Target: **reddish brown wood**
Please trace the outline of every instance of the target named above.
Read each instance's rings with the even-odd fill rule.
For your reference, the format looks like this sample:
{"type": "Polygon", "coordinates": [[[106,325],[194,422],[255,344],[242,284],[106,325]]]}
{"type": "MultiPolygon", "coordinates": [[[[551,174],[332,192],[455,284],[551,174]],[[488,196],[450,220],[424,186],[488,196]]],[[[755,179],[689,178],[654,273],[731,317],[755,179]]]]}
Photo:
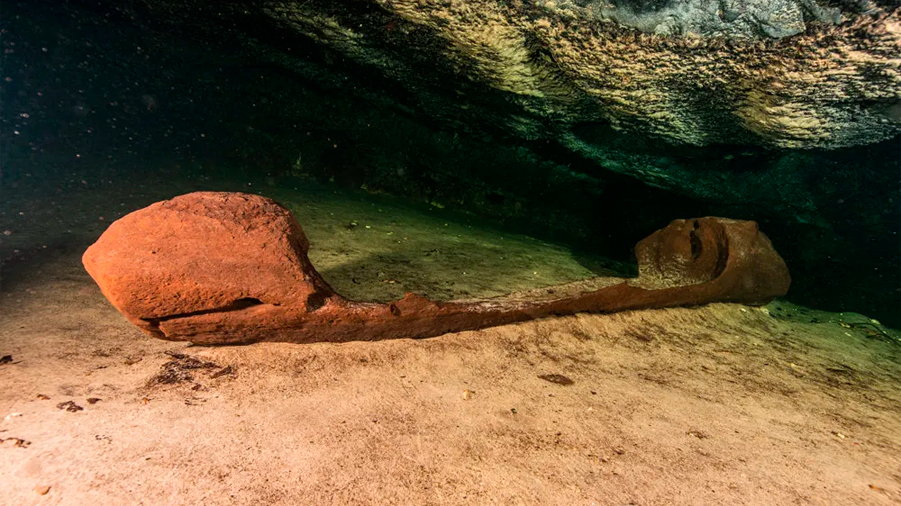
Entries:
{"type": "Polygon", "coordinates": [[[209,344],[246,343],[264,341],[305,342],[421,338],[557,315],[703,304],[718,301],[759,304],[786,293],[790,282],[787,267],[754,222],[710,217],[675,221],[640,242],[636,247],[640,277],[633,279],[605,278],[500,298],[475,301],[437,303],[411,293],[396,302],[385,304],[351,301],[336,293],[312,266],[307,255],[309,243],[291,213],[272,200],[255,195],[236,193],[196,192],[151,205],[119,219],[83,254],[84,265],[113,306],[152,337],[209,344]]]}

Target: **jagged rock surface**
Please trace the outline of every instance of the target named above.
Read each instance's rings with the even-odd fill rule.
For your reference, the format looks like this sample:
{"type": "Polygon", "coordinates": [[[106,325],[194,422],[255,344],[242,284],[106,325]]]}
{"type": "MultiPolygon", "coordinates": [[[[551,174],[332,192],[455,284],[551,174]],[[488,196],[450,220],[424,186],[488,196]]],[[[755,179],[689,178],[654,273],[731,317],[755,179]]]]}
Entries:
{"type": "MultiPolygon", "coordinates": [[[[785,27],[763,23],[783,38],[731,36],[660,36],[592,15],[591,5],[517,2],[504,3],[491,0],[373,0],[379,8],[368,17],[341,2],[311,1],[270,1],[263,4],[264,14],[285,30],[306,35],[356,61],[371,66],[410,89],[427,87],[437,76],[451,74],[459,86],[461,107],[474,101],[486,115],[495,116],[520,137],[540,138],[551,125],[556,133],[567,132],[572,124],[603,122],[618,130],[696,145],[736,142],[791,148],[838,147],[872,143],[892,137],[901,131],[899,120],[886,112],[901,99],[901,24],[898,10],[873,8],[866,16],[849,11],[841,24],[816,23],[802,35],[804,25],[785,27]],[[501,92],[510,110],[504,112],[471,96],[473,83],[501,92]]],[[[734,23],[757,16],[742,4],[734,23]]],[[[467,117],[446,104],[443,116],[467,117]]],[[[577,137],[566,143],[581,153],[577,137]]],[[[800,6],[793,4],[798,18],[802,16],[800,6]]]]}
{"type": "Polygon", "coordinates": [[[689,145],[748,144],[784,148],[833,148],[870,144],[891,138],[901,131],[901,10],[896,2],[761,1],[747,0],[716,2],[693,0],[597,2],[593,1],[403,0],[268,0],[261,2],[231,0],[209,14],[204,7],[167,0],[144,0],[153,15],[184,26],[222,19],[222,33],[258,41],[280,53],[271,57],[289,70],[302,65],[293,49],[300,39],[313,41],[335,58],[364,67],[409,93],[426,114],[466,131],[506,132],[521,139],[564,138],[564,145],[591,158],[572,128],[586,124],[604,124],[618,131],[689,145]]]}

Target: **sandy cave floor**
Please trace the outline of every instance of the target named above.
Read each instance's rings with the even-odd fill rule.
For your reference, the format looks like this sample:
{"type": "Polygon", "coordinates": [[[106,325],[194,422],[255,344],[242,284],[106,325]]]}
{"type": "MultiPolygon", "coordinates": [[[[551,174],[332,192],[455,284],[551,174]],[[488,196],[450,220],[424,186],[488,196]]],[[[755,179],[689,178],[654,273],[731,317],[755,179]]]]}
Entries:
{"type": "MultiPolygon", "coordinates": [[[[266,344],[236,347],[204,347],[149,339],[125,321],[107,302],[79,264],[81,252],[115,217],[154,201],[198,188],[238,189],[240,182],[172,181],[163,188],[134,179],[126,192],[119,183],[60,175],[59,179],[17,183],[15,193],[6,192],[0,228],[11,232],[0,246],[4,264],[0,289],[0,355],[12,355],[12,362],[0,365],[0,504],[610,504],[882,505],[901,504],[901,356],[897,332],[874,325],[864,315],[817,312],[779,300],[759,309],[730,304],[557,318],[420,340],[308,345],[266,344]]],[[[311,260],[340,292],[352,297],[386,300],[412,290],[440,299],[487,296],[593,276],[618,265],[580,256],[552,244],[406,208],[384,199],[269,187],[264,192],[291,206],[312,242],[311,260]]]]}

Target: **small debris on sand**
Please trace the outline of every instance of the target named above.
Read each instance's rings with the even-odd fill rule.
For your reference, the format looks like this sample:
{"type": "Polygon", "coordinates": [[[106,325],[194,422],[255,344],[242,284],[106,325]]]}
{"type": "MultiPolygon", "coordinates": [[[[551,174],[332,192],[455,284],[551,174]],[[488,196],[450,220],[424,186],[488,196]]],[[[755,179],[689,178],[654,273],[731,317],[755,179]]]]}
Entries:
{"type": "Polygon", "coordinates": [[[223,368],[218,364],[192,357],[182,353],[167,351],[165,354],[173,358],[164,364],[161,372],[151,378],[148,383],[149,386],[164,384],[177,384],[195,381],[192,372],[205,369],[221,369],[212,375],[216,377],[231,373],[231,371],[223,372],[230,367],[223,368]]]}
{"type": "Polygon", "coordinates": [[[14,447],[23,448],[27,448],[31,443],[31,442],[23,439],[14,437],[8,438],[0,438],[0,444],[10,441],[12,442],[14,447]]]}
{"type": "Polygon", "coordinates": [[[224,376],[234,376],[235,372],[231,365],[224,367],[210,376],[213,379],[218,378],[224,376]]]}
{"type": "Polygon", "coordinates": [[[72,400],[68,401],[57,404],[57,409],[64,409],[70,412],[75,412],[82,411],[84,408],[76,404],[72,400]]]}
{"type": "Polygon", "coordinates": [[[568,386],[574,384],[573,380],[563,375],[557,374],[547,374],[545,375],[538,375],[539,378],[549,382],[554,383],[559,385],[568,386]]]}

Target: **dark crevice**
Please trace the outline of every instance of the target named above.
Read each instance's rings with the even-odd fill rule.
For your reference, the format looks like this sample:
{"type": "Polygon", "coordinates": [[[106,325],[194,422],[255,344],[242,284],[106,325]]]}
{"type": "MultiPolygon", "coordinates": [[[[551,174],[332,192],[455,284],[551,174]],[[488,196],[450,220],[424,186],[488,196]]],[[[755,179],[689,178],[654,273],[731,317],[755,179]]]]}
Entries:
{"type": "Polygon", "coordinates": [[[702,250],[702,243],[696,231],[690,231],[690,243],[692,259],[697,260],[701,256],[702,250]]]}
{"type": "Polygon", "coordinates": [[[328,298],[328,295],[318,292],[310,294],[307,298],[306,303],[306,311],[312,313],[319,309],[325,305],[328,298]]]}
{"type": "Polygon", "coordinates": [[[725,271],[728,259],[730,252],[730,246],[727,239],[722,241],[717,249],[718,253],[717,263],[716,264],[714,273],[714,277],[717,277],[725,271]]]}
{"type": "Polygon", "coordinates": [[[265,304],[257,298],[244,298],[238,299],[227,305],[221,307],[171,315],[158,318],[141,318],[141,320],[147,322],[155,328],[158,328],[161,322],[179,318],[183,318],[206,314],[219,313],[242,310],[250,307],[265,304]]]}

